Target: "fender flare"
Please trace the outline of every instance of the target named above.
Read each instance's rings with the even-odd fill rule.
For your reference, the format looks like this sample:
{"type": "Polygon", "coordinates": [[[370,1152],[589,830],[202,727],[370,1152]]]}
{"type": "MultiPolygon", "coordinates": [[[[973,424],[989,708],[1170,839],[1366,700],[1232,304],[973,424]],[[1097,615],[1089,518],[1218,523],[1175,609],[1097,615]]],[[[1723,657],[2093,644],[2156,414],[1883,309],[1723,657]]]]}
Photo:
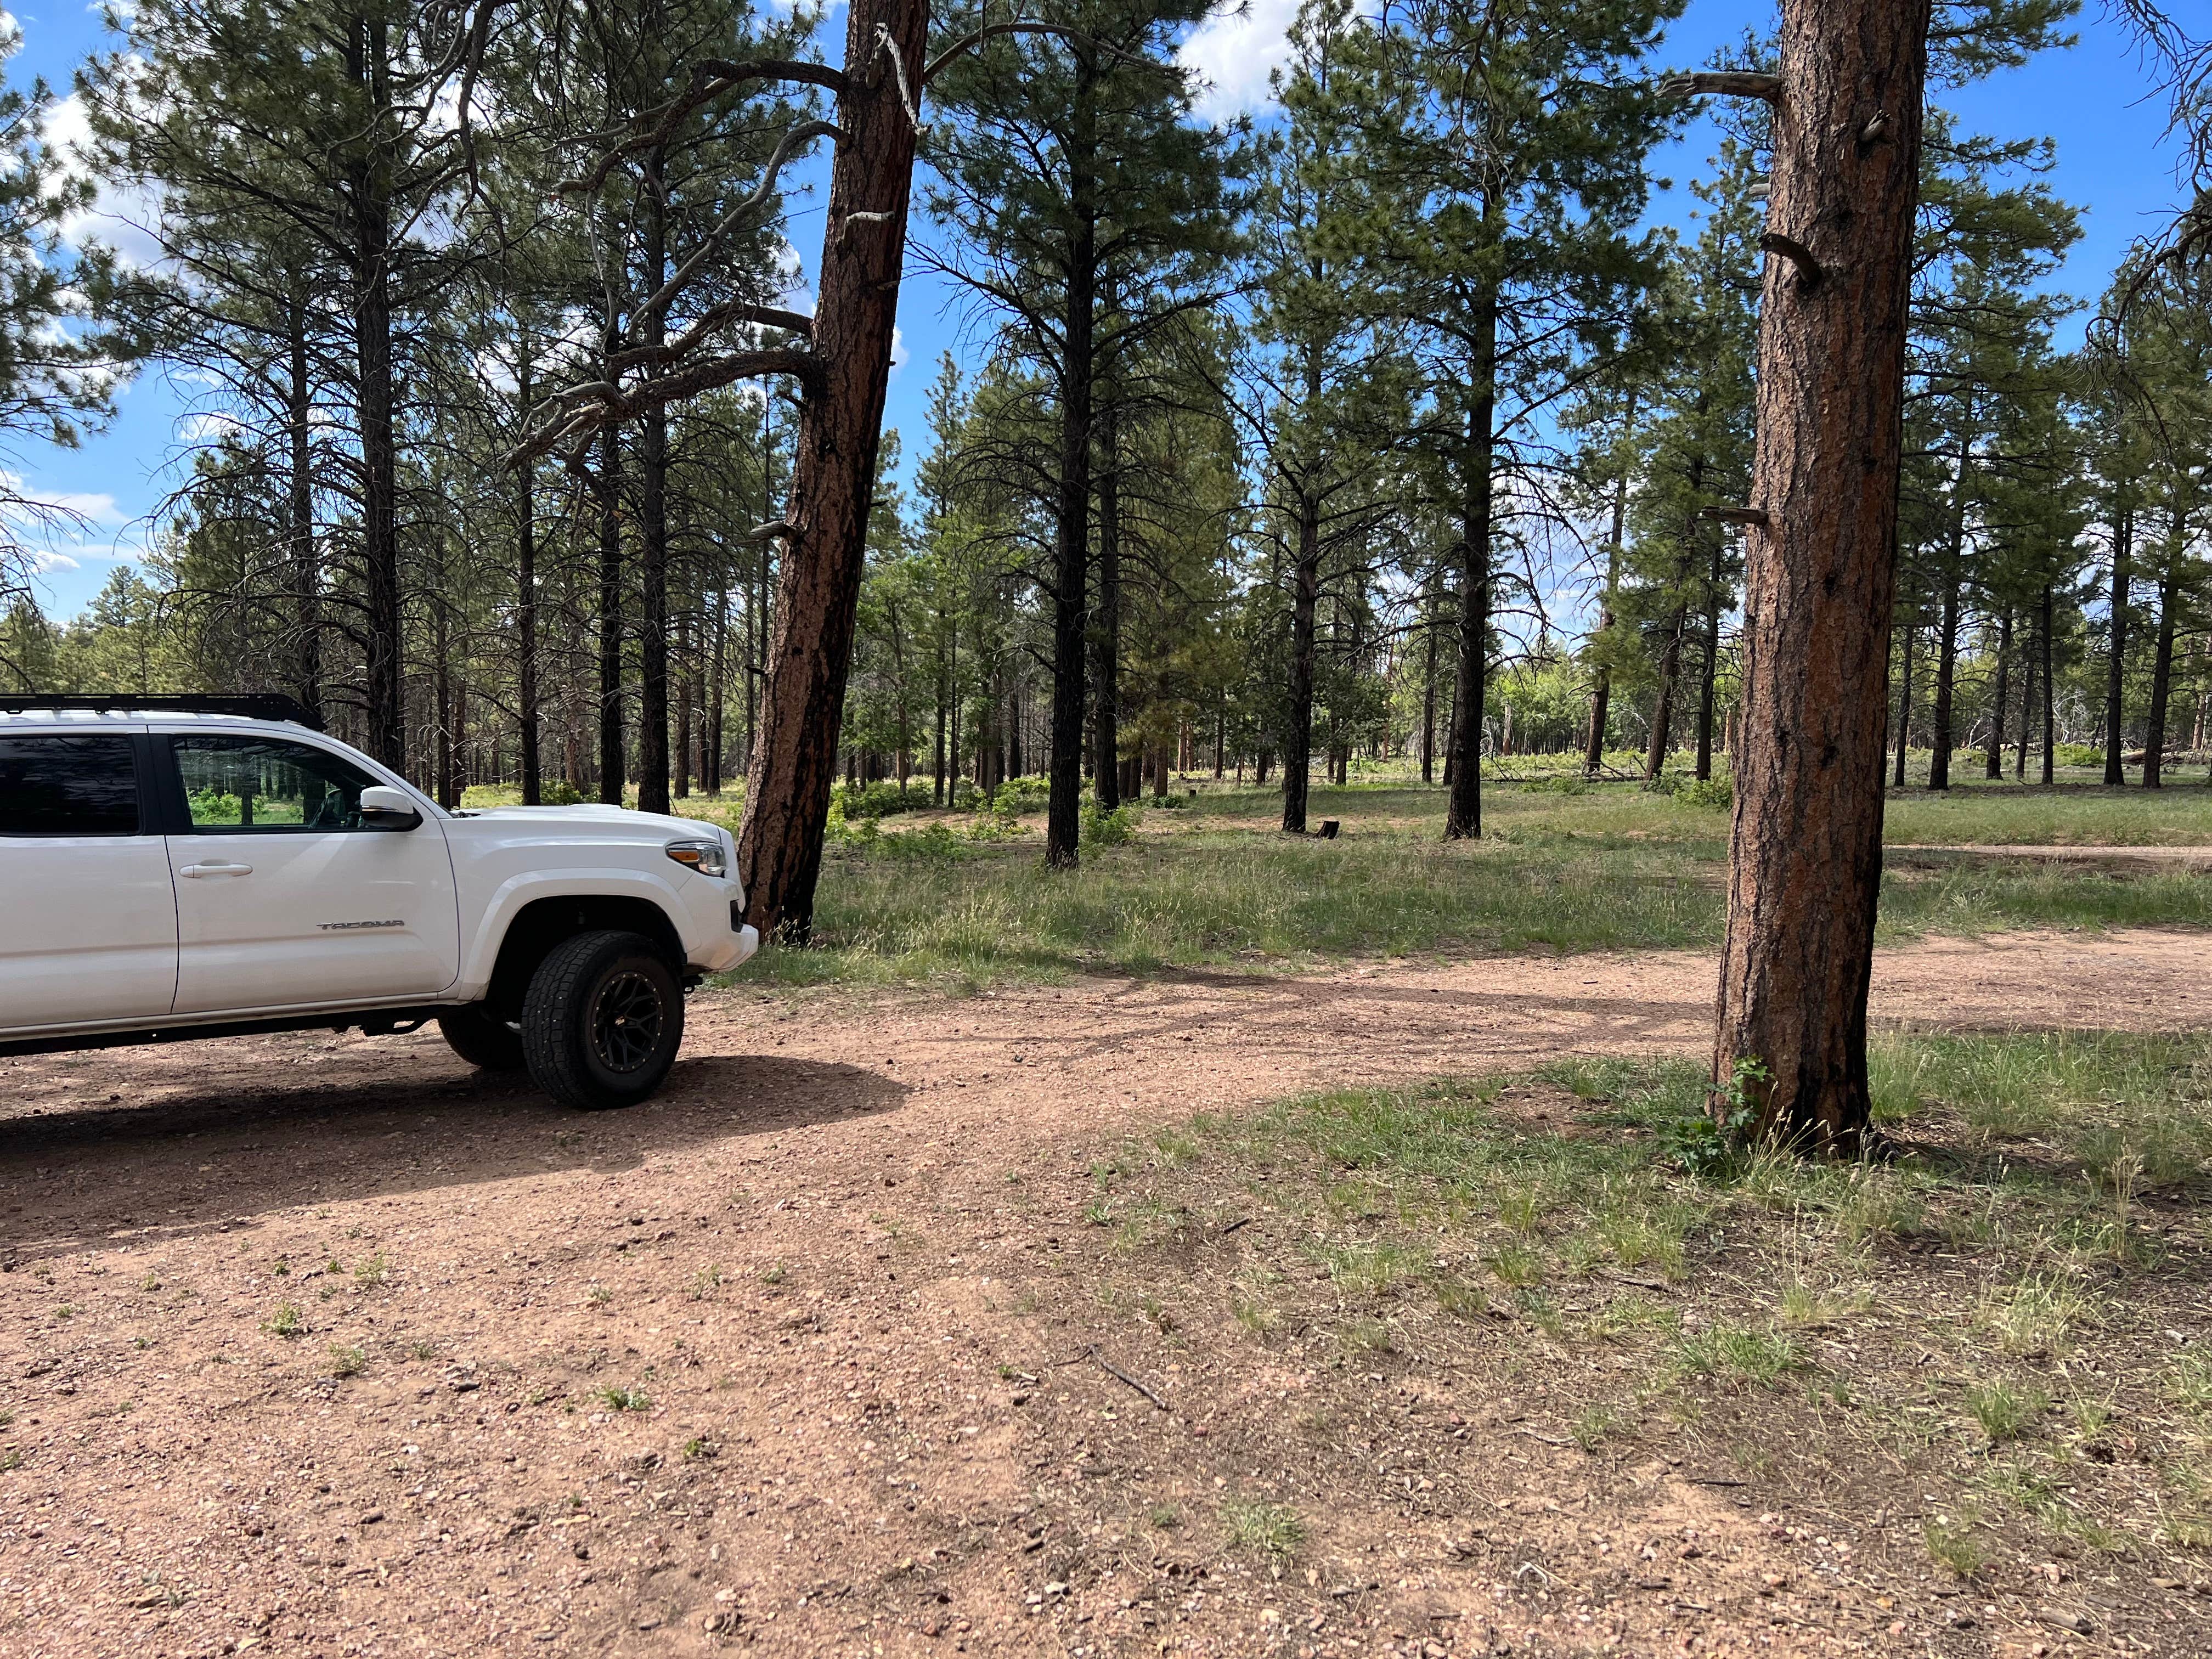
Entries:
{"type": "Polygon", "coordinates": [[[446,994],[450,1000],[475,1000],[488,992],[503,945],[515,917],[530,903],[550,898],[572,897],[638,899],[653,905],[665,919],[675,938],[689,945],[684,923],[687,911],[672,882],[634,869],[605,867],[524,872],[510,878],[495,890],[464,951],[459,977],[446,994]]]}

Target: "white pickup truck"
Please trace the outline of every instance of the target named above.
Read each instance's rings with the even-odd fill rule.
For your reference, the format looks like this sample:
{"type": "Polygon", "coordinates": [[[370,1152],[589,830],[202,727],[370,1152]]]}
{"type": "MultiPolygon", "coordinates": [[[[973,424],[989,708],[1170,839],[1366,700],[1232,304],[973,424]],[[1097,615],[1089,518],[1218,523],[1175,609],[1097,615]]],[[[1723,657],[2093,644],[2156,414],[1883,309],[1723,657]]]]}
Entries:
{"type": "Polygon", "coordinates": [[[0,696],[0,1056],[322,1026],[386,1035],[436,1020],[454,1051],[478,1067],[527,1070],[541,1088],[573,1108],[621,1106],[648,1097],[665,1079],[683,1036],[684,993],[703,975],[734,968],[755,951],[728,833],[708,823],[598,806],[447,811],[361,752],[319,733],[304,709],[281,697],[0,696]]]}

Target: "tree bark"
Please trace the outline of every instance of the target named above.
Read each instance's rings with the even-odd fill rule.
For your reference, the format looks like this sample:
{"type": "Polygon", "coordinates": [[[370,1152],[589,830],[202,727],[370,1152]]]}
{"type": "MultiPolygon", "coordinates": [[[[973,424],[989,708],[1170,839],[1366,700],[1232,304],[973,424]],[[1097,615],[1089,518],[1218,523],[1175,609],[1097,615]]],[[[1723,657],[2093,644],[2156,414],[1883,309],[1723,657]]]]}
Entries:
{"type": "Polygon", "coordinates": [[[1893,606],[1905,354],[1930,0],[1783,0],[1771,221],[1810,246],[1826,270],[1814,285],[1788,260],[1769,258],[1764,283],[1753,501],[1769,516],[1747,535],[1741,752],[1736,760],[1727,931],[1721,968],[1715,1047],[1716,1110],[1726,1117],[1739,1097],[1757,1133],[1850,1156],[1861,1150],[1869,1118],[1865,1024],[1881,856],[1887,653],[1893,606]]]}
{"type": "MultiPolygon", "coordinates": [[[[655,402],[642,416],[639,458],[641,531],[639,658],[640,661],[640,717],[637,758],[639,811],[665,814],[671,808],[667,474],[668,436],[667,405],[655,402]]],[[[647,294],[657,294],[667,279],[664,156],[657,149],[647,155],[643,170],[644,216],[643,283],[647,294]]],[[[638,319],[644,346],[656,349],[665,343],[665,319],[656,307],[638,319]]]]}
{"type": "Polygon", "coordinates": [[[866,544],[902,260],[916,134],[877,36],[882,28],[911,86],[919,84],[928,15],[927,0],[856,0],[848,8],[846,86],[838,97],[840,138],[833,161],[812,342],[819,374],[802,414],[790,523],[797,527],[786,558],[758,732],[752,751],[739,853],[751,925],[801,940],[810,934],[866,544]],[[864,211],[884,219],[853,221],[864,211]]]}
{"type": "Polygon", "coordinates": [[[1298,505],[1297,554],[1292,572],[1293,594],[1288,693],[1289,717],[1284,737],[1282,831],[1286,834],[1305,834],[1310,780],[1313,705],[1316,673],[1316,626],[1321,553],[1318,502],[1303,489],[1293,484],[1298,505]]]}
{"type": "Polygon", "coordinates": [[[1957,638],[1963,576],[1962,565],[1966,515],[1968,456],[1972,434],[1972,404],[1970,398],[1962,426],[1959,469],[1953,489],[1952,513],[1942,574],[1944,584],[1939,627],[1936,673],[1932,708],[1933,743],[1929,787],[1935,790],[1948,790],[1954,738],[1953,722],[1957,638]]]}
{"type": "Polygon", "coordinates": [[[2038,642],[2042,690],[2043,744],[2040,781],[2049,787],[2054,781],[2055,750],[2055,696],[2053,675],[2053,646],[2054,598],[2052,587],[2047,584],[2042,589],[2038,642]]]}
{"type": "MultiPolygon", "coordinates": [[[[1053,595],[1054,620],[1053,702],[1045,861],[1049,868],[1074,868],[1079,860],[1079,808],[1085,708],[1085,635],[1096,302],[1097,281],[1095,133],[1091,76],[1086,58],[1077,82],[1069,155],[1074,226],[1066,278],[1060,381],[1060,426],[1053,595]]],[[[1097,763],[1101,789],[1110,788],[1104,775],[1115,769],[1113,756],[1097,763]]]]}
{"type": "Polygon", "coordinates": [[[1686,608],[1677,606],[1660,661],[1644,774],[1646,782],[1656,780],[1662,774],[1669,746],[1674,689],[1680,672],[1684,630],[1686,624],[1686,608]]]}
{"type": "Polygon", "coordinates": [[[1473,402],[1469,410],[1462,483],[1462,596],[1457,671],[1450,738],[1445,839],[1479,838],[1481,833],[1480,750],[1484,721],[1490,593],[1498,317],[1496,293],[1486,287],[1474,302],[1468,331],[1477,354],[1471,368],[1473,402]]]}
{"type": "Polygon", "coordinates": [[[295,291],[287,317],[289,472],[288,506],[296,640],[294,654],[295,693],[304,708],[319,713],[321,701],[321,621],[319,572],[316,553],[312,469],[313,390],[309,363],[307,306],[304,295],[295,291]]]}
{"type": "Polygon", "coordinates": [[[623,631],[620,449],[617,428],[610,421],[599,432],[599,465],[594,477],[599,520],[599,794],[602,803],[622,805],[627,780],[621,684],[623,631]]]}
{"type": "MultiPolygon", "coordinates": [[[[536,467],[529,462],[517,468],[517,694],[521,800],[527,806],[542,802],[541,711],[537,640],[538,606],[534,490],[536,467]]],[[[519,420],[526,420],[530,411],[532,368],[531,342],[519,341],[517,407],[519,420]]]]}
{"type": "Polygon", "coordinates": [[[1102,400],[1097,413],[1098,469],[1096,487],[1098,515],[1097,618],[1093,640],[1092,684],[1095,797],[1101,811],[1112,811],[1121,805],[1118,773],[1119,659],[1121,587],[1121,573],[1118,414],[1111,395],[1102,400]]]}
{"type": "Polygon", "coordinates": [[[2162,762],[2169,711],[2181,559],[2185,556],[2186,528],[2182,513],[2177,511],[2171,540],[2162,565],[2160,586],[2160,620],[2154,650],[2151,691],[2142,783],[2146,789],[2162,787],[2162,762]]]}
{"type": "MultiPolygon", "coordinates": [[[[1626,511],[1628,499],[1629,470],[1625,459],[1614,490],[1607,546],[1607,568],[1596,635],[1599,640],[1607,640],[1615,623],[1614,609],[1625,546],[1626,511]]],[[[1601,654],[1595,671],[1589,731],[1585,748],[1584,769],[1586,775],[1595,777],[1602,769],[1604,744],[1609,716],[1612,675],[1609,663],[1601,654]]],[[[1635,428],[1637,398],[1632,391],[1626,407],[1623,426],[1624,444],[1635,428]]]]}
{"type": "Polygon", "coordinates": [[[2124,786],[2123,751],[2124,642],[2130,580],[2134,517],[2132,509],[2123,509],[2116,520],[2109,602],[2110,613],[2106,705],[2104,784],[2111,787],[2124,786]]]}
{"type": "Polygon", "coordinates": [[[349,76],[365,91],[374,125],[359,141],[361,150],[346,174],[355,310],[356,388],[361,459],[367,745],[374,758],[404,773],[406,760],[391,292],[391,210],[388,175],[380,156],[389,97],[386,26],[380,18],[356,17],[348,34],[349,76]]]}
{"type": "Polygon", "coordinates": [[[2001,781],[2009,688],[2008,682],[2014,625],[2013,607],[2008,602],[2000,612],[1996,670],[1989,738],[1985,756],[1985,775],[1989,781],[2001,781]]]}
{"type": "Polygon", "coordinates": [[[1907,750],[1910,737],[1913,647],[1917,629],[1909,623],[1903,631],[1903,641],[1894,777],[1895,787],[1903,787],[1906,781],[1907,750]]]}
{"type": "Polygon", "coordinates": [[[1437,631],[1435,579],[1432,574],[1424,599],[1422,631],[1424,655],[1420,746],[1421,781],[1425,786],[1433,783],[1437,705],[1437,631]]]}

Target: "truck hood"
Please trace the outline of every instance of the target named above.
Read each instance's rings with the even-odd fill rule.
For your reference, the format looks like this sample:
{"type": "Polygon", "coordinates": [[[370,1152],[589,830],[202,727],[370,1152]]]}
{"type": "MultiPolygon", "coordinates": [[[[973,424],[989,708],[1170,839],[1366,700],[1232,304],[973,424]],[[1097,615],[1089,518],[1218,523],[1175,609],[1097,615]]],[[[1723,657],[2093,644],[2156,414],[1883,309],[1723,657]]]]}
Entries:
{"type": "Polygon", "coordinates": [[[557,834],[565,826],[581,835],[604,836],[611,830],[625,829],[635,831],[637,839],[658,843],[672,839],[712,839],[727,833],[713,822],[641,812],[606,804],[580,804],[558,806],[505,806],[468,810],[463,816],[465,820],[491,820],[510,824],[526,822],[533,833],[557,834]]]}

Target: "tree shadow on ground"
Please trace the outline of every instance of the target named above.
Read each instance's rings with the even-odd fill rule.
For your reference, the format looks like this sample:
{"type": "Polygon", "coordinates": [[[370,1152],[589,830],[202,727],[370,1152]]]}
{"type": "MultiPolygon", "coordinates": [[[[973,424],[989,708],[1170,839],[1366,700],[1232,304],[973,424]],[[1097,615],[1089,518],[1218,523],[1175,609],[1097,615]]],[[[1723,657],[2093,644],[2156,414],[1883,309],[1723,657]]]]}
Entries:
{"type": "Polygon", "coordinates": [[[246,1226],[274,1211],[587,1170],[610,1173],[723,1139],[842,1121],[897,1109],[910,1087],[861,1066],[768,1056],[707,1056],[679,1061],[661,1093],[619,1112],[577,1113],[556,1105],[520,1076],[469,1072],[432,1039],[381,1044],[293,1035],[200,1044],[183,1075],[163,1075],[146,1057],[179,1058],[177,1048],[76,1055],[27,1081],[47,1087],[5,1090],[9,1105],[0,1111],[0,1267],[116,1242],[183,1236],[246,1226]]]}

